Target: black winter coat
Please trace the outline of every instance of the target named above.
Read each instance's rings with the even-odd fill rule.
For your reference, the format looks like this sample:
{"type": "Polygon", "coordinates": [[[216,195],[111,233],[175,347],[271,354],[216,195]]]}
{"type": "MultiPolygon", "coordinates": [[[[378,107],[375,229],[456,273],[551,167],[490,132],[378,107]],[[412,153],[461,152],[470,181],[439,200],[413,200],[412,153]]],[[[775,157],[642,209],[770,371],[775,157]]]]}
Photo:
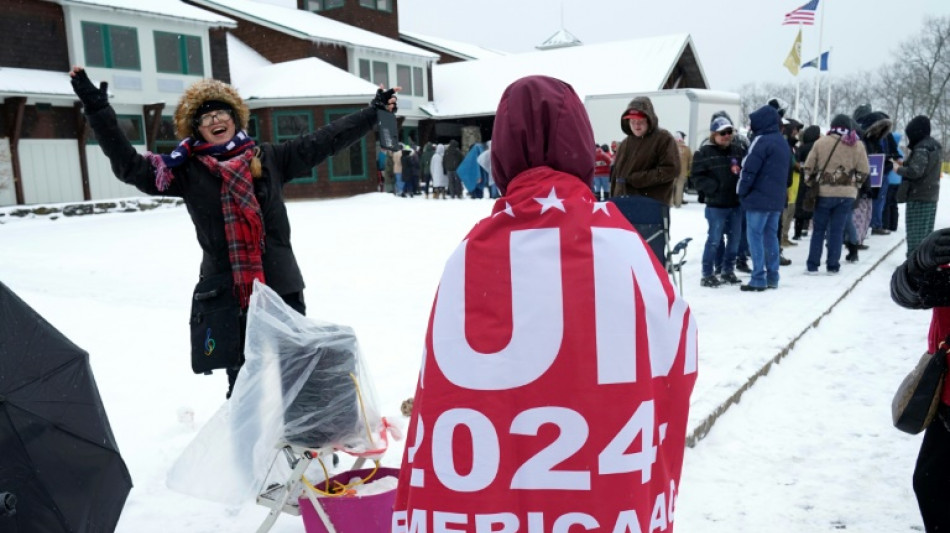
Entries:
{"type": "Polygon", "coordinates": [[[727,208],[739,207],[740,203],[736,190],[739,174],[732,171],[739,169],[745,152],[738,143],[733,143],[724,148],[717,145],[710,140],[706,140],[694,154],[691,172],[691,176],[696,189],[704,194],[706,205],[710,207],[727,208]]]}
{"type": "Polygon", "coordinates": [[[410,182],[417,183],[420,177],[420,164],[418,155],[413,151],[405,150],[407,151],[403,151],[402,162],[402,169],[403,167],[402,177],[404,182],[410,182]]]}
{"type": "MultiPolygon", "coordinates": [[[[291,179],[309,174],[315,166],[358,140],[371,130],[376,121],[376,109],[370,107],[338,119],[313,132],[279,144],[264,143],[259,145],[263,174],[254,180],[255,193],[261,208],[265,237],[265,247],[262,259],[266,284],[283,296],[304,290],[304,282],[291,246],[290,229],[282,188],[291,179]]],[[[183,199],[195,228],[198,242],[203,252],[200,272],[202,277],[231,271],[221,203],[221,179],[212,174],[199,160],[191,159],[173,169],[174,178],[165,192],[156,188],[154,169],[149,161],[135,150],[119,128],[113,108],[107,107],[87,117],[103,152],[110,160],[114,174],[121,180],[150,195],[179,197],[183,199]]]]}
{"type": "Polygon", "coordinates": [[[908,184],[907,200],[919,202],[937,202],[939,195],[942,153],[942,146],[931,137],[927,136],[912,147],[910,156],[904,160],[904,164],[896,171],[908,184]]]}
{"type": "Polygon", "coordinates": [[[463,160],[464,156],[456,141],[452,140],[447,146],[443,158],[443,167],[446,172],[452,171],[456,171],[463,160]]]}

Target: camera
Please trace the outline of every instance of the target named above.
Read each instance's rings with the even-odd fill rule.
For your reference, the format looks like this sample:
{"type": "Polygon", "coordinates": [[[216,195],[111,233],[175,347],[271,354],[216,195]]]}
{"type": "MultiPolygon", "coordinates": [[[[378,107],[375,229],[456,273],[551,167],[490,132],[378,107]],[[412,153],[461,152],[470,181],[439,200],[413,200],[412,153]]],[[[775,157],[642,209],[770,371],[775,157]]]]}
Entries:
{"type": "Polygon", "coordinates": [[[0,492],[0,517],[8,517],[16,514],[16,508],[17,498],[12,492],[0,492]]]}
{"type": "Polygon", "coordinates": [[[378,124],[378,129],[380,146],[385,150],[390,151],[397,151],[399,146],[397,129],[398,129],[396,118],[394,114],[385,110],[377,110],[378,124]]]}

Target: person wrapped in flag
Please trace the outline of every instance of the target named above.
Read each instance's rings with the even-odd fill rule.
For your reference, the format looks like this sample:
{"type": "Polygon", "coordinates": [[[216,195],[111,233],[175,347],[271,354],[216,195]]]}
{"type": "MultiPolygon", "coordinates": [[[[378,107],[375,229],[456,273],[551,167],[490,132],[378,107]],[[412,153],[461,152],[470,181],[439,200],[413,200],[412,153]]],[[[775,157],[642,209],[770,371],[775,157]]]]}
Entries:
{"type": "Polygon", "coordinates": [[[530,75],[507,86],[498,105],[492,138],[492,172],[501,194],[489,216],[476,224],[448,260],[440,281],[429,323],[391,523],[391,533],[434,531],[672,531],[684,451],[690,395],[697,375],[697,327],[688,306],[673,287],[666,272],[631,225],[611,202],[597,202],[591,191],[594,141],[586,110],[571,86],[554,78],[530,75]]]}

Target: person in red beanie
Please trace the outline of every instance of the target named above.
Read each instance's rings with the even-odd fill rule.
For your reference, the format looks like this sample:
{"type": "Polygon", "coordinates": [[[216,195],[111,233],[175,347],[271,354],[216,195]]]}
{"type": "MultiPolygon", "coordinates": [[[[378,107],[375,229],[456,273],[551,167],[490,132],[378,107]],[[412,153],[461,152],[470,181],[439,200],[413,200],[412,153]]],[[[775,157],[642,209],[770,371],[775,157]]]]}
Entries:
{"type": "Polygon", "coordinates": [[[659,127],[659,122],[653,108],[652,101],[647,97],[641,96],[633,99],[621,116],[621,128],[627,135],[618,148],[613,170],[611,191],[613,196],[630,195],[640,195],[649,197],[670,206],[675,182],[680,173],[680,154],[674,137],[666,130],[659,127]]]}
{"type": "Polygon", "coordinates": [[[389,532],[445,531],[449,522],[453,531],[673,531],[673,513],[684,455],[689,399],[697,374],[697,327],[688,307],[637,233],[611,202],[597,202],[590,189],[594,167],[592,130],[584,106],[571,86],[552,77],[530,76],[513,82],[500,97],[492,135],[491,165],[496,184],[504,195],[496,201],[491,215],[475,225],[446,263],[432,310],[389,532]],[[556,465],[539,465],[536,460],[545,449],[564,450],[556,465]]]}

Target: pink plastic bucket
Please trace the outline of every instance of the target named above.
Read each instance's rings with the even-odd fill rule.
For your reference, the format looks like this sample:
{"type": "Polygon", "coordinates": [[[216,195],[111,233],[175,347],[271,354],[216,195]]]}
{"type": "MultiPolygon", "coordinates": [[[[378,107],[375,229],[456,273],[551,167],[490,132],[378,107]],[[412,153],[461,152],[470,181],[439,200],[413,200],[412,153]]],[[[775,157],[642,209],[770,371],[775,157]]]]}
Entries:
{"type": "MultiPolygon", "coordinates": [[[[386,492],[364,496],[323,497],[318,499],[334,527],[337,533],[385,533],[390,531],[395,495],[395,491],[391,490],[386,492]]],[[[299,506],[306,533],[329,533],[308,498],[304,496],[299,499],[299,506]]],[[[365,477],[374,470],[370,468],[344,472],[331,478],[329,483],[332,487],[334,481],[345,483],[354,477],[365,477]]],[[[399,469],[380,467],[372,479],[380,479],[387,476],[399,477],[399,469]]],[[[326,490],[327,482],[315,486],[321,490],[326,490]]]]}

